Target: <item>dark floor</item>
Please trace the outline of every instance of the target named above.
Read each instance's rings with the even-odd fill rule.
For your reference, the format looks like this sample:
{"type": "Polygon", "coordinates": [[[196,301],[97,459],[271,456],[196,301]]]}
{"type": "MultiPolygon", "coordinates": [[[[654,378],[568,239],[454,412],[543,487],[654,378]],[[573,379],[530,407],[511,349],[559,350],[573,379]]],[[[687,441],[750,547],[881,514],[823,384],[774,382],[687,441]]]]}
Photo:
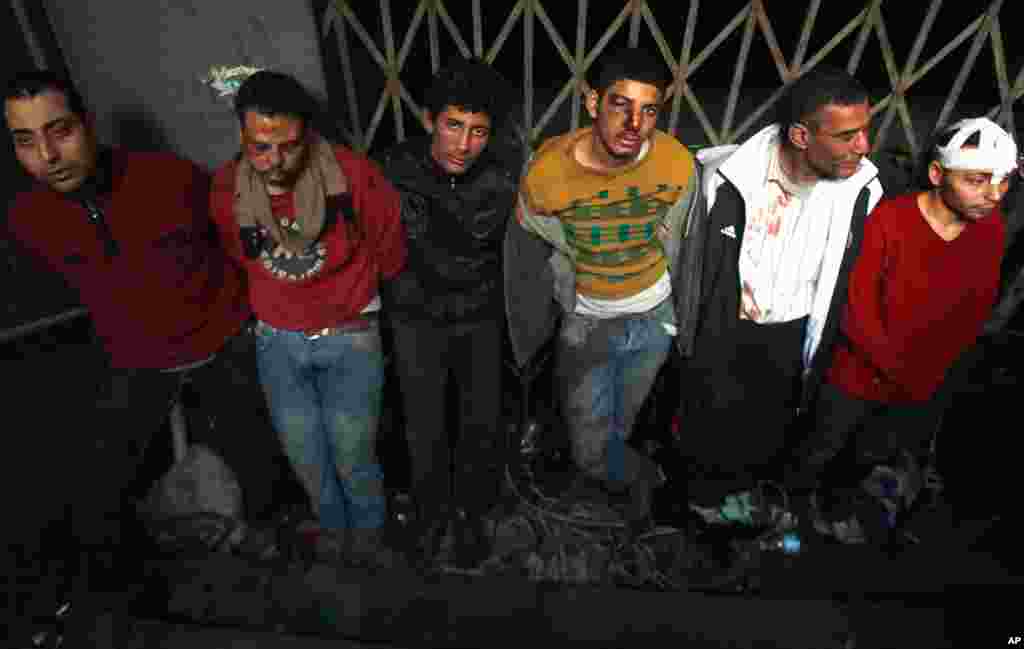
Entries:
{"type": "MultiPolygon", "coordinates": [[[[790,602],[797,624],[801,602],[832,603],[854,600],[879,609],[896,624],[933,611],[949,610],[946,635],[976,639],[1003,638],[999,645],[1024,631],[1009,605],[1024,584],[1024,571],[1015,517],[1020,514],[1016,451],[1018,380],[1024,341],[1013,337],[985,343],[962,369],[960,388],[938,439],[938,457],[946,488],[935,507],[923,508],[910,527],[921,542],[896,552],[873,546],[842,546],[827,542],[809,530],[803,530],[804,550],[799,556],[766,555],[753,576],[756,588],[734,595],[737,616],[749,602],[790,602]],[[964,614],[969,605],[984,603],[980,613],[964,614]]],[[[4,404],[7,413],[21,413],[6,420],[6,447],[3,456],[5,535],[7,543],[57,550],[67,542],[64,514],[73,503],[74,485],[61,481],[62,467],[76,459],[61,454],[60,436],[88,433],[79,425],[102,358],[91,342],[86,320],[66,324],[0,349],[7,377],[4,404]]],[[[380,450],[390,489],[405,488],[406,460],[400,434],[401,414],[392,405],[383,423],[380,450]]],[[[543,373],[535,384],[529,413],[544,423],[550,437],[556,429],[543,373]]],[[[271,517],[275,505],[302,499],[283,458],[279,458],[280,474],[271,478],[279,485],[280,501],[254,514],[254,518],[271,517]]],[[[153,445],[147,461],[145,481],[159,475],[169,463],[169,442],[153,445]]],[[[506,420],[513,425],[520,414],[518,378],[510,371],[506,420]]],[[[166,637],[194,638],[188,641],[166,641],[158,646],[205,646],[188,633],[186,624],[166,637]]],[[[883,628],[873,628],[857,646],[887,646],[883,628]]],[[[656,439],[654,428],[665,420],[653,411],[640,418],[649,425],[639,436],[656,439]]],[[[595,606],[618,607],[640,593],[610,597],[595,606]]],[[[732,613],[715,609],[723,617],[722,638],[731,637],[732,613]]],[[[704,646],[759,646],[737,642],[704,646]]],[[[706,595],[718,607],[723,595],[706,595]]],[[[990,646],[981,642],[947,646],[990,646]]],[[[683,594],[660,593],[663,598],[679,597],[683,594]]],[[[674,617],[669,605],[665,619],[674,617]]],[[[544,442],[557,446],[559,439],[544,442]]]]}

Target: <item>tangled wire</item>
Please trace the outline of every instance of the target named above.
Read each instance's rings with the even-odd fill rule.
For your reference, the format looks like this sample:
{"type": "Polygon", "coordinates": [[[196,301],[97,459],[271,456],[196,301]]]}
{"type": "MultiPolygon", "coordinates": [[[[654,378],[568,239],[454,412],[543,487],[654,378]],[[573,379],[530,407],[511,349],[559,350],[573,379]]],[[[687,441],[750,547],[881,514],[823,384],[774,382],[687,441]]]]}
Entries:
{"type": "Polygon", "coordinates": [[[641,534],[633,534],[616,508],[599,498],[555,497],[542,491],[533,469],[536,456],[526,456],[520,466],[519,477],[515,476],[511,466],[506,466],[506,480],[518,503],[515,510],[493,521],[496,554],[484,565],[484,572],[517,572],[532,580],[562,583],[623,586],[663,591],[732,589],[743,577],[749,566],[749,557],[740,550],[726,564],[685,530],[666,526],[657,526],[641,534]]]}

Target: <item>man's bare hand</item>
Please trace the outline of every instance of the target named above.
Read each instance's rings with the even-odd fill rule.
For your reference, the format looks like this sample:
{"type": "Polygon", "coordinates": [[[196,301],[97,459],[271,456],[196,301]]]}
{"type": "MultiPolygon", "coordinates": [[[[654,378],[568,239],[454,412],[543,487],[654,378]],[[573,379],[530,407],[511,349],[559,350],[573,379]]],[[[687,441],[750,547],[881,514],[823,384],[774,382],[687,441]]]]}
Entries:
{"type": "Polygon", "coordinates": [[[663,244],[666,244],[670,241],[671,231],[667,223],[662,223],[657,226],[656,234],[663,244]]]}

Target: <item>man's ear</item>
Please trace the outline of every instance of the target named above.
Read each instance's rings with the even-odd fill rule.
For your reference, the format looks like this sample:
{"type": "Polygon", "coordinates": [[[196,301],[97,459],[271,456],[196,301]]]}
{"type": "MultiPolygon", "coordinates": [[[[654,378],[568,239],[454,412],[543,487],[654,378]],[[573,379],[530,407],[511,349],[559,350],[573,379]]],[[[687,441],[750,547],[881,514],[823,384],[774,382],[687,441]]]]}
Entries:
{"type": "Polygon", "coordinates": [[[933,187],[937,187],[941,186],[944,178],[945,170],[938,161],[933,160],[928,164],[927,174],[929,181],[933,187]]]}
{"type": "Polygon", "coordinates": [[[600,100],[599,92],[595,89],[591,89],[586,93],[585,100],[585,106],[592,119],[597,119],[600,100]]]}
{"type": "Polygon", "coordinates": [[[799,122],[795,122],[788,128],[787,137],[790,143],[799,150],[804,150],[808,147],[811,134],[810,129],[806,124],[799,122]]]}
{"type": "Polygon", "coordinates": [[[422,123],[425,129],[429,133],[433,133],[434,129],[434,117],[432,113],[429,109],[423,109],[421,116],[422,123]]]}

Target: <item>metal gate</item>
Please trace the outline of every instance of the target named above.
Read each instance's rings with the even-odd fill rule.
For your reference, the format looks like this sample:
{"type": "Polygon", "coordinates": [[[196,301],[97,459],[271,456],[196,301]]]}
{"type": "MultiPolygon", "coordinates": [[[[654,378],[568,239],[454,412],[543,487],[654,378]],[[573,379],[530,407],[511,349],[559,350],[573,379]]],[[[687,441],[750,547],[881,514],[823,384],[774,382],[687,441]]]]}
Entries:
{"type": "Polygon", "coordinates": [[[750,0],[731,16],[722,11],[723,2],[634,0],[576,0],[575,15],[567,15],[571,0],[447,0],[418,0],[403,33],[396,27],[392,9],[409,7],[413,2],[335,0],[327,5],[323,20],[323,36],[336,38],[342,67],[347,123],[343,124],[344,135],[355,149],[369,150],[389,108],[397,141],[407,137],[403,109],[418,118],[421,109],[408,89],[407,62],[425,39],[432,72],[440,66],[442,45],[465,56],[478,56],[493,64],[508,55],[510,35],[521,26],[522,50],[521,79],[524,100],[522,122],[534,142],[568,101],[570,127],[580,126],[581,95],[589,88],[584,76],[612,39],[628,32],[628,44],[656,48],[675,77],[668,95],[667,129],[677,135],[685,123],[696,124],[708,144],[731,143],[748,136],[781,95],[786,85],[826,59],[856,75],[864,72],[865,54],[878,52],[889,92],[873,105],[878,123],[874,144],[876,150],[884,147],[897,128],[909,153],[918,153],[923,137],[952,118],[970,78],[981,76],[994,84],[998,92],[985,114],[1015,131],[1013,108],[1024,94],[1024,67],[1018,63],[1015,78],[1010,81],[1001,18],[1006,11],[1003,0],[985,3],[868,1],[839,3],[809,0],[803,13],[795,0],[750,0]],[[740,39],[739,53],[733,64],[723,109],[719,115],[708,109],[709,102],[719,100],[723,88],[696,88],[692,79],[704,66],[732,53],[730,41],[740,39]],[[923,127],[912,118],[913,92],[927,75],[948,79],[940,112],[923,127]],[[748,69],[759,55],[769,57],[777,77],[766,81],[775,86],[767,97],[741,112],[741,99],[750,79],[748,69]],[[383,88],[377,97],[366,96],[364,79],[357,79],[353,69],[354,47],[367,51],[377,65],[383,88]],[[537,66],[564,67],[565,80],[552,101],[536,105],[537,66]],[[557,60],[537,60],[534,52],[546,37],[557,53],[557,60]],[[854,14],[836,30],[822,19],[826,12],[854,14]],[[606,27],[595,20],[594,9],[605,11],[612,5],[620,10],[606,27]],[[796,42],[781,42],[776,33],[784,23],[796,42]],[[893,39],[912,40],[908,53],[894,46],[893,39]],[[485,27],[499,25],[496,37],[485,41],[485,27]],[[714,35],[700,48],[695,47],[699,35],[714,35]],[[361,105],[369,100],[376,107],[366,116],[361,105]],[[984,66],[986,48],[991,54],[991,67],[984,66]],[[948,36],[950,23],[963,26],[948,36]],[[594,39],[594,28],[603,28],[594,39]],[[574,38],[566,35],[574,27],[574,38]]]}

